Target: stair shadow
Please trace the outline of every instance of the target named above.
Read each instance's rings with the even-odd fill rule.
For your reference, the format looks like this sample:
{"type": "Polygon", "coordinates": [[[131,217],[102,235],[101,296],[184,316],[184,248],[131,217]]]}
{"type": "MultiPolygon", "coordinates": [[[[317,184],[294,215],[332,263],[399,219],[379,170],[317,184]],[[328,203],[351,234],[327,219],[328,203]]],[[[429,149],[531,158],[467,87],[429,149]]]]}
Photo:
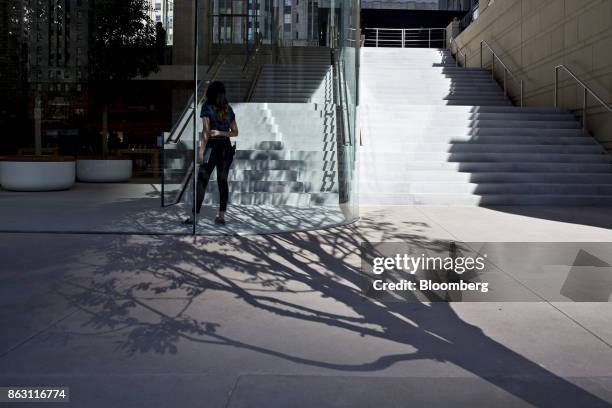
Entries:
{"type": "MultiPolygon", "coordinates": [[[[589,190],[577,178],[571,179],[558,175],[554,178],[556,172],[567,175],[580,173],[579,165],[593,165],[588,156],[567,157],[563,155],[586,153],[594,155],[607,153],[603,150],[586,152],[587,144],[579,144],[584,150],[573,154],[571,147],[575,146],[568,141],[559,142],[558,137],[584,137],[577,121],[564,120],[555,126],[543,126],[548,119],[536,118],[537,113],[530,118],[515,118],[505,119],[501,116],[485,119],[478,117],[499,107],[509,107],[513,100],[505,96],[502,87],[496,82],[484,92],[476,87],[477,81],[486,80],[488,75],[477,74],[466,76],[456,68],[444,67],[440,72],[448,81],[449,91],[443,99],[463,96],[464,102],[447,104],[468,107],[469,111],[464,114],[457,114],[455,118],[466,124],[466,130],[459,130],[466,138],[462,140],[449,140],[447,163],[458,166],[454,172],[467,174],[471,185],[460,191],[472,193],[479,206],[487,207],[527,205],[553,205],[551,197],[567,197],[565,204],[579,201],[578,196],[586,196],[593,193],[582,193],[589,190]],[[541,178],[533,179],[514,177],[504,177],[500,180],[496,179],[497,173],[535,173],[542,174],[541,178]],[[537,137],[543,140],[531,141],[512,141],[512,137],[537,137]],[[479,101],[484,95],[488,105],[468,105],[469,100],[479,101]],[[528,122],[523,124],[515,123],[499,123],[505,120],[528,122]],[[507,146],[515,144],[523,149],[512,149],[507,146]],[[506,137],[508,141],[494,140],[499,136],[506,137]],[[499,150],[495,147],[503,144],[506,150],[499,150]],[[469,149],[470,145],[478,146],[478,149],[469,149]],[[504,190],[503,184],[513,187],[504,190]],[[481,138],[489,137],[485,144],[481,138]],[[558,157],[546,156],[555,153],[558,157]],[[530,150],[528,146],[537,146],[530,150]]],[[[610,199],[612,195],[598,190],[597,194],[610,199]]],[[[594,162],[609,166],[610,160],[599,160],[594,162]]],[[[439,126],[433,118],[427,125],[434,127],[439,126]]],[[[603,177],[606,173],[594,168],[590,172],[599,172],[603,177]]],[[[515,114],[528,112],[517,109],[515,114]]],[[[605,219],[600,225],[609,225],[605,219]]],[[[550,120],[562,121],[551,116],[550,120]]],[[[455,62],[449,59],[447,63],[455,62]]]]}

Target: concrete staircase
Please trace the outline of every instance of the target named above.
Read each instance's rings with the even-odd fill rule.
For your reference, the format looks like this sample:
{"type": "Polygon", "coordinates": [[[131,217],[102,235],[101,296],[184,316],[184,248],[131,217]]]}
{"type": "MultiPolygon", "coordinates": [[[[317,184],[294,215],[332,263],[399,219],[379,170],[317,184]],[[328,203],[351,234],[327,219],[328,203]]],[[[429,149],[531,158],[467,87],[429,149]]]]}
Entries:
{"type": "Polygon", "coordinates": [[[483,205],[612,206],[612,159],[593,138],[583,133],[580,123],[569,112],[553,108],[522,108],[513,106],[500,87],[485,70],[471,68],[457,68],[453,59],[446,50],[422,49],[383,49],[367,48],[362,50],[361,70],[363,146],[359,153],[360,204],[411,205],[483,205]]]}
{"type": "MultiPolygon", "coordinates": [[[[238,120],[240,135],[236,140],[237,150],[230,176],[230,200],[231,204],[254,205],[285,205],[295,207],[304,207],[338,205],[339,201],[335,133],[335,108],[314,104],[289,104],[243,103],[233,105],[238,120]]],[[[218,203],[218,190],[216,184],[216,174],[213,174],[205,198],[205,204],[212,205],[218,203]]]]}
{"type": "Polygon", "coordinates": [[[324,103],[333,90],[330,52],[328,48],[322,47],[297,47],[286,49],[281,53],[280,64],[264,64],[253,95],[252,102],[301,103],[324,103]]]}

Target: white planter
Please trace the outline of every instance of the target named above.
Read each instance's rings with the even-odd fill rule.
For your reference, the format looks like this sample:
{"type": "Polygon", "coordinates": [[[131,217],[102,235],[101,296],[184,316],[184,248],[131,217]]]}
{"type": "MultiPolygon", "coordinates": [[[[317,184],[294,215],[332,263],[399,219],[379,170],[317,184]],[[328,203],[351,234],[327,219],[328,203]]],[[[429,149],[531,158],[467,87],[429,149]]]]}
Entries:
{"type": "Polygon", "coordinates": [[[111,159],[107,160],[103,159],[78,159],[76,167],[77,169],[77,177],[79,181],[88,182],[97,182],[101,183],[106,182],[124,182],[129,180],[132,176],[132,159],[111,159]]]}
{"type": "Polygon", "coordinates": [[[0,161],[0,184],[5,190],[20,191],[52,191],[69,189],[75,184],[75,161],[0,161]]]}

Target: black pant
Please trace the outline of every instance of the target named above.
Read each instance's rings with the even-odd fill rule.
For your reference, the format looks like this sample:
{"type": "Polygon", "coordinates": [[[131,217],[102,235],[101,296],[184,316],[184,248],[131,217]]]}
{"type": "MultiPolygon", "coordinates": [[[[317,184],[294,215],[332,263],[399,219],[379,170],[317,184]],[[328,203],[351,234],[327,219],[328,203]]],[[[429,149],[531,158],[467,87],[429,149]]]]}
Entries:
{"type": "Polygon", "coordinates": [[[228,176],[233,159],[234,151],[229,138],[224,138],[214,139],[212,138],[208,140],[206,147],[212,149],[209,159],[206,163],[201,163],[198,171],[196,189],[196,205],[195,212],[199,214],[203,203],[207,186],[211,175],[214,169],[217,168],[217,181],[220,197],[220,212],[226,212],[229,196],[228,176]]]}

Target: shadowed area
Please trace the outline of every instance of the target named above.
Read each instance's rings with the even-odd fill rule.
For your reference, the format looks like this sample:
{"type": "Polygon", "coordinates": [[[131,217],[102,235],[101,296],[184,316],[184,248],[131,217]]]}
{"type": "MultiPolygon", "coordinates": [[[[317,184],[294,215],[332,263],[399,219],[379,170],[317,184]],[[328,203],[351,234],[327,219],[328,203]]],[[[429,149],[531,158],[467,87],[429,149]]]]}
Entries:
{"type": "MultiPolygon", "coordinates": [[[[0,357],[1,382],[32,379],[47,375],[84,390],[101,374],[112,377],[106,387],[126,390],[120,379],[129,374],[135,384],[147,383],[149,376],[220,375],[214,380],[205,380],[211,406],[246,406],[244,400],[271,406],[287,406],[287,392],[296,392],[292,405],[367,406],[375,400],[385,406],[403,406],[419,388],[431,396],[448,386],[457,406],[472,406],[485,395],[505,406],[609,406],[612,357],[609,344],[590,334],[547,302],[462,304],[405,302],[383,303],[364,297],[360,288],[368,281],[360,269],[360,244],[365,241],[401,241],[432,250],[448,247],[449,237],[428,220],[416,217],[394,218],[383,210],[367,212],[358,225],[323,231],[249,237],[208,237],[59,236],[54,242],[37,235],[3,235],[3,251],[27,253],[30,247],[42,248],[23,260],[3,254],[6,264],[2,275],[3,329],[0,357]],[[348,391],[333,399],[333,385],[348,391]],[[272,384],[280,384],[276,391],[265,392],[272,384]],[[21,309],[23,319],[16,319],[13,312],[21,309]],[[79,373],[79,381],[69,376],[79,373]]],[[[172,399],[181,406],[203,406],[190,392],[172,399]]]]}

